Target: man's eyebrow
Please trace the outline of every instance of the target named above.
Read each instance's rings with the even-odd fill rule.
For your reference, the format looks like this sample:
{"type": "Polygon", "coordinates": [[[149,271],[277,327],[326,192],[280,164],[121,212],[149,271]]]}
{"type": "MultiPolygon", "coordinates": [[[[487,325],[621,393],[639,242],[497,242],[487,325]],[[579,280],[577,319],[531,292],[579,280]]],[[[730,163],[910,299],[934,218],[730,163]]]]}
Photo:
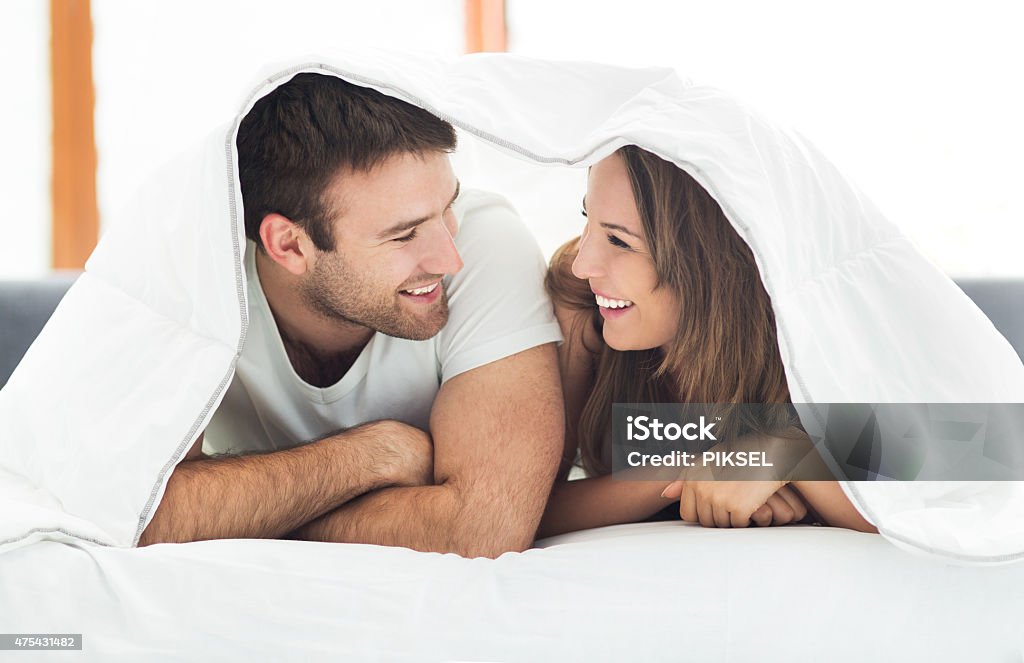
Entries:
{"type": "MultiPolygon", "coordinates": [[[[377,234],[375,239],[382,240],[412,229],[432,218],[428,216],[419,218],[412,220],[403,222],[393,225],[377,234]]],[[[454,194],[445,208],[447,210],[453,204],[460,194],[461,187],[461,183],[457,180],[454,194]]]]}
{"type": "MultiPolygon", "coordinates": [[[[599,225],[603,228],[622,232],[632,237],[643,240],[641,236],[618,224],[600,223],[599,225]]],[[[582,202],[582,207],[584,216],[587,216],[586,203],[586,196],[584,196],[582,202]]]]}

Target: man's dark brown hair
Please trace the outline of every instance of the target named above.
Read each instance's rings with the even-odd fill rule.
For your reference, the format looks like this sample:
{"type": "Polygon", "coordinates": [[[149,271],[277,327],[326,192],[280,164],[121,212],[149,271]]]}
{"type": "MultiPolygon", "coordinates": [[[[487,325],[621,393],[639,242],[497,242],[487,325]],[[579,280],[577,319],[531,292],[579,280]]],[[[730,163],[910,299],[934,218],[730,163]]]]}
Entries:
{"type": "Polygon", "coordinates": [[[334,251],[335,245],[331,222],[337,213],[324,199],[325,189],[342,168],[365,173],[389,157],[400,153],[449,152],[455,149],[456,138],[453,126],[422,109],[371,89],[351,84],[333,76],[303,72],[259,100],[240,123],[237,139],[240,184],[243,198],[246,236],[263,249],[259,234],[260,225],[267,214],[279,213],[303,228],[320,251],[334,251]]]}

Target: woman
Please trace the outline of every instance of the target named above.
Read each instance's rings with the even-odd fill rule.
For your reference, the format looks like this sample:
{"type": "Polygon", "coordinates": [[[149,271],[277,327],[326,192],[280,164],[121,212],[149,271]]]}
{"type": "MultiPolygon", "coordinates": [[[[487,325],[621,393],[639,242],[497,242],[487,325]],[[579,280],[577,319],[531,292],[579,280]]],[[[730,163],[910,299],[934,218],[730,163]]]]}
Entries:
{"type": "MultiPolygon", "coordinates": [[[[752,254],[711,196],[680,168],[635,146],[625,147],[590,168],[583,213],[588,218],[584,233],[559,249],[552,259],[547,282],[566,341],[560,349],[567,413],[566,453],[538,536],[648,519],[678,499],[681,519],[707,526],[730,527],[782,524],[803,519],[809,506],[817,520],[829,525],[874,532],[834,481],[623,481],[611,479],[608,435],[612,403],[670,402],[683,403],[788,403],[790,398],[776,336],[773,311],[752,254]],[[568,481],[568,472],[578,452],[588,478],[568,481]]],[[[773,425],[737,424],[736,431],[755,444],[777,444],[794,435],[784,420],[773,425]]]]}

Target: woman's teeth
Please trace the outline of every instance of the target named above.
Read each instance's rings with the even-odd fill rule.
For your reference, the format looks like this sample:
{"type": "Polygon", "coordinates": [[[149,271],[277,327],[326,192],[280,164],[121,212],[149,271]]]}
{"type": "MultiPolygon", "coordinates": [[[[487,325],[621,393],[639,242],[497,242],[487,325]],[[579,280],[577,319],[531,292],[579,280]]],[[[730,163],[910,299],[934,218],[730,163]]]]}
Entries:
{"type": "Polygon", "coordinates": [[[421,295],[430,293],[437,287],[439,282],[435,282],[435,283],[429,286],[422,288],[411,290],[404,290],[403,292],[414,295],[421,295]]]}
{"type": "Polygon", "coordinates": [[[625,308],[632,306],[634,302],[626,300],[609,299],[599,295],[596,295],[596,300],[599,306],[612,309],[625,308]]]}

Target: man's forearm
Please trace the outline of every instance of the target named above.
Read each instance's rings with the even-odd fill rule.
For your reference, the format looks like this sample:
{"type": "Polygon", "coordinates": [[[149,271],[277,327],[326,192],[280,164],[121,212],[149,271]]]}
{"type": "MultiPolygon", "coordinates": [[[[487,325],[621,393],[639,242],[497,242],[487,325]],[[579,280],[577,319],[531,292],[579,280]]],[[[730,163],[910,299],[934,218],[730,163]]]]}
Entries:
{"type": "Polygon", "coordinates": [[[175,468],[158,509],[139,541],[140,546],[165,542],[180,542],[226,538],[276,538],[365,492],[393,483],[388,476],[387,455],[381,453],[376,434],[368,429],[353,429],[344,433],[291,449],[264,454],[185,461],[175,468]]]}
{"type": "Polygon", "coordinates": [[[538,346],[459,374],[442,385],[431,410],[430,429],[435,453],[431,485],[418,484],[375,491],[336,509],[291,533],[291,537],[322,541],[402,546],[422,551],[454,552],[466,557],[496,557],[504,552],[525,550],[532,544],[559,462],[564,432],[563,410],[555,349],[552,344],[538,346]]]}
{"type": "MultiPolygon", "coordinates": [[[[522,528],[513,518],[507,518],[503,509],[488,513],[467,503],[459,492],[449,484],[432,486],[388,488],[369,493],[306,524],[290,534],[289,538],[342,543],[362,543],[406,547],[425,552],[453,552],[466,557],[495,557],[504,552],[525,550],[532,542],[536,524],[525,538],[515,533],[522,528]]],[[[535,505],[518,504],[518,508],[538,510],[535,505]]]]}

